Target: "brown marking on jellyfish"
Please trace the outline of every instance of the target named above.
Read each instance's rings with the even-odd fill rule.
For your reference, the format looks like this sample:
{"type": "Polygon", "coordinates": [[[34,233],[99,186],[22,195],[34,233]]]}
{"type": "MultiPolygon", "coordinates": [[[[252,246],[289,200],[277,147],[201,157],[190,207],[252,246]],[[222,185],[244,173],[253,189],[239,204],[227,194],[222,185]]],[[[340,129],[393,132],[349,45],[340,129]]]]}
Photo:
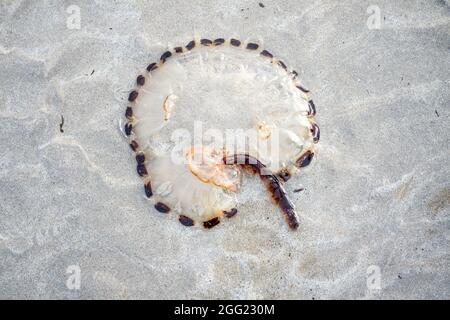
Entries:
{"type": "Polygon", "coordinates": [[[246,47],[246,49],[251,50],[255,50],[259,48],[259,45],[255,43],[248,43],[246,47]]]}
{"type": "Polygon", "coordinates": [[[131,149],[136,152],[136,150],[137,150],[139,146],[137,142],[133,140],[134,141],[129,142],[131,143],[129,144],[131,149]]]}
{"type": "Polygon", "coordinates": [[[148,65],[147,70],[149,72],[153,71],[158,68],[157,63],[152,63],[148,65]]]}
{"type": "Polygon", "coordinates": [[[224,157],[223,162],[228,165],[233,165],[235,164],[240,165],[246,169],[252,169],[250,170],[254,172],[259,174],[261,169],[265,168],[265,166],[257,159],[248,155],[249,154],[235,154],[233,155],[224,157]]]}
{"type": "Polygon", "coordinates": [[[283,169],[279,171],[277,175],[285,182],[288,181],[291,177],[291,175],[287,169],[283,169]]]}
{"type": "Polygon", "coordinates": [[[237,164],[243,166],[250,166],[260,177],[272,195],[273,200],[279,207],[283,213],[288,224],[291,229],[297,229],[299,225],[297,215],[293,203],[288,199],[286,191],[276,176],[272,174],[266,174],[267,170],[266,166],[257,159],[247,154],[235,154],[235,155],[224,157],[223,162],[226,164],[237,164]],[[243,159],[245,163],[241,163],[243,159]]]}
{"type": "Polygon", "coordinates": [[[151,181],[148,181],[145,185],[144,183],[144,187],[145,193],[147,198],[151,198],[153,194],[151,183],[151,181]]]}
{"type": "Polygon", "coordinates": [[[201,45],[208,46],[212,45],[212,41],[208,39],[201,39],[200,41],[201,45]]]}
{"type": "Polygon", "coordinates": [[[165,63],[167,59],[171,57],[172,55],[173,54],[169,51],[164,52],[161,56],[160,59],[160,61],[163,63],[165,63]]]}
{"type": "Polygon", "coordinates": [[[296,85],[296,88],[300,90],[301,91],[306,94],[310,92],[310,91],[306,89],[300,85],[296,85]]]}
{"type": "Polygon", "coordinates": [[[139,163],[136,168],[137,168],[137,174],[138,172],[139,176],[144,177],[148,175],[148,172],[146,167],[145,164],[141,163],[139,163]]]}
{"type": "Polygon", "coordinates": [[[288,224],[290,228],[294,230],[298,228],[299,224],[296,214],[294,205],[283,193],[283,197],[279,200],[279,205],[285,214],[286,219],[288,224]]]}
{"type": "Polygon", "coordinates": [[[138,76],[136,81],[139,86],[143,86],[145,83],[145,77],[141,75],[138,76]]]}
{"type": "Polygon", "coordinates": [[[130,136],[130,135],[132,131],[132,124],[130,123],[126,123],[124,127],[125,132],[126,136],[130,136]]]}
{"type": "Polygon", "coordinates": [[[296,162],[295,165],[299,168],[305,167],[309,165],[311,162],[314,156],[314,154],[312,151],[308,150],[301,156],[299,158],[296,162]]]}
{"type": "Polygon", "coordinates": [[[195,47],[196,43],[195,44],[195,40],[190,41],[186,46],[186,49],[190,51],[191,50],[195,47]]]}
{"type": "Polygon", "coordinates": [[[203,223],[204,228],[209,229],[210,229],[219,224],[220,223],[220,219],[217,217],[214,218],[204,222],[203,223]]]}
{"type": "Polygon", "coordinates": [[[194,226],[194,221],[190,218],[184,215],[180,215],[179,218],[179,222],[183,225],[188,227],[193,226],[194,226]]]}
{"type": "Polygon", "coordinates": [[[267,187],[272,194],[273,199],[278,205],[281,210],[284,214],[286,220],[288,224],[291,229],[298,229],[299,224],[294,204],[290,201],[285,190],[282,185],[279,181],[276,176],[267,175],[262,177],[267,187]]]}
{"type": "Polygon", "coordinates": [[[314,103],[313,100],[309,100],[308,103],[308,105],[310,110],[309,114],[310,112],[310,115],[315,116],[316,114],[316,108],[314,103]]]}
{"type": "Polygon", "coordinates": [[[175,47],[174,50],[176,53],[182,53],[183,52],[183,48],[181,47],[175,47]]]}
{"type": "Polygon", "coordinates": [[[133,111],[131,107],[127,107],[126,109],[125,116],[127,119],[131,120],[133,117],[133,111]]]}
{"type": "Polygon", "coordinates": [[[278,63],[278,65],[282,67],[283,69],[287,70],[287,67],[283,61],[279,60],[278,63]]]}
{"type": "Polygon", "coordinates": [[[161,202],[159,202],[154,205],[156,206],[154,206],[157,211],[163,213],[167,213],[171,211],[170,207],[165,204],[161,202]]]}
{"type": "Polygon", "coordinates": [[[314,143],[318,143],[320,139],[320,129],[318,125],[314,123],[313,123],[311,128],[311,132],[313,136],[313,141],[314,143]]]}
{"type": "Polygon", "coordinates": [[[132,90],[134,91],[130,92],[128,100],[130,102],[134,102],[138,96],[138,92],[136,90],[132,90]]]}
{"type": "Polygon", "coordinates": [[[230,218],[236,215],[237,213],[237,209],[235,208],[233,208],[229,211],[223,211],[223,214],[226,216],[224,217],[230,218]]]}
{"type": "Polygon", "coordinates": [[[230,38],[230,43],[232,46],[239,47],[241,45],[241,41],[233,38],[231,40],[230,38]]]}
{"type": "Polygon", "coordinates": [[[215,39],[213,43],[214,43],[215,46],[217,46],[221,45],[225,43],[225,39],[223,38],[219,38],[215,39]]]}
{"type": "Polygon", "coordinates": [[[261,53],[261,55],[272,59],[273,57],[273,55],[269,52],[270,51],[265,50],[261,51],[260,55],[261,53]]]}
{"type": "Polygon", "coordinates": [[[141,153],[136,154],[136,157],[135,157],[138,164],[142,164],[144,163],[146,158],[145,159],[145,154],[141,152],[141,153]]]}

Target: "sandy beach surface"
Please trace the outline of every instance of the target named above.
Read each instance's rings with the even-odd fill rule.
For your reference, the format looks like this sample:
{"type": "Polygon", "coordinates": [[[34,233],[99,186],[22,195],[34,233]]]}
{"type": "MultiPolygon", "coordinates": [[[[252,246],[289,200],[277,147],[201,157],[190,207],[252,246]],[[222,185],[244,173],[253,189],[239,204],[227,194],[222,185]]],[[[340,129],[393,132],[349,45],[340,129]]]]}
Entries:
{"type": "Polygon", "coordinates": [[[363,299],[450,299],[450,162],[449,133],[450,10],[448,0],[309,1],[259,1],[100,1],[38,1],[2,0],[0,8],[0,299],[61,299],[363,299]],[[238,38],[258,41],[297,70],[305,86],[312,91],[322,135],[314,162],[285,186],[299,212],[300,228],[291,232],[262,186],[248,193],[236,216],[210,231],[184,228],[177,220],[156,212],[145,198],[132,154],[118,128],[136,77],[168,47],[188,43],[194,36],[238,38]]]}

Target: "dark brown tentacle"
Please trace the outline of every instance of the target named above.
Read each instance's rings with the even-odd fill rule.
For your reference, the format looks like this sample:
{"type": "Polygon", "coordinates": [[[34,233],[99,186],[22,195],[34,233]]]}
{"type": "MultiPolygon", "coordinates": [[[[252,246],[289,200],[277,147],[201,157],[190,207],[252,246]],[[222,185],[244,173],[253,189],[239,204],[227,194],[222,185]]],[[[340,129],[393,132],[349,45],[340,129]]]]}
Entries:
{"type": "Polygon", "coordinates": [[[161,56],[160,59],[160,61],[163,63],[165,63],[167,59],[171,57],[172,55],[173,54],[169,51],[164,52],[161,56]]]}
{"type": "Polygon", "coordinates": [[[192,219],[184,215],[180,215],[179,218],[179,222],[183,225],[187,227],[195,226],[193,225],[195,224],[194,221],[192,219]]]}
{"type": "Polygon", "coordinates": [[[139,147],[138,143],[134,140],[129,143],[131,144],[129,144],[131,149],[135,152],[136,152],[136,151],[139,147]]]}
{"type": "Polygon", "coordinates": [[[228,165],[232,165],[236,164],[245,167],[250,167],[253,171],[259,175],[272,195],[272,198],[284,214],[288,224],[291,229],[298,229],[299,224],[294,204],[290,201],[284,188],[277,177],[272,174],[267,174],[268,170],[265,165],[255,158],[247,154],[236,154],[229,156],[224,156],[223,162],[228,165]]]}
{"type": "Polygon", "coordinates": [[[154,206],[157,211],[163,213],[167,213],[171,211],[170,207],[165,204],[161,202],[159,202],[154,205],[156,206],[154,206]]]}
{"type": "Polygon", "coordinates": [[[255,43],[248,43],[246,48],[250,50],[254,50],[258,49],[259,45],[255,43]]]}
{"type": "Polygon", "coordinates": [[[237,213],[237,209],[235,208],[233,208],[229,211],[223,211],[224,215],[228,218],[230,218],[236,215],[237,213]]]}
{"type": "Polygon", "coordinates": [[[141,75],[138,76],[136,81],[138,86],[141,86],[145,85],[145,77],[141,75]]]}
{"type": "Polygon", "coordinates": [[[317,124],[313,123],[312,125],[311,132],[313,136],[313,139],[314,143],[318,143],[320,139],[320,129],[317,124]]]}
{"type": "Polygon", "coordinates": [[[261,51],[260,55],[261,53],[261,55],[272,59],[273,57],[273,55],[269,52],[270,51],[265,50],[261,51]]]}
{"type": "Polygon", "coordinates": [[[284,169],[280,170],[277,174],[279,178],[280,177],[284,182],[288,181],[291,177],[291,176],[290,172],[286,169],[284,169]]]}
{"type": "Polygon", "coordinates": [[[145,154],[143,153],[137,153],[135,158],[136,158],[137,163],[139,164],[143,164],[145,161],[145,154]]]}
{"type": "Polygon", "coordinates": [[[207,39],[202,39],[201,38],[200,43],[205,46],[209,46],[212,45],[213,42],[211,40],[207,39]]]}
{"type": "Polygon", "coordinates": [[[297,160],[295,164],[298,168],[300,168],[308,166],[311,162],[314,156],[314,153],[311,151],[307,151],[298,159],[297,160]]]}
{"type": "Polygon", "coordinates": [[[137,166],[137,174],[138,172],[139,176],[144,177],[148,175],[148,172],[145,165],[146,164],[140,163],[137,166]]]}
{"type": "Polygon", "coordinates": [[[225,39],[223,38],[218,38],[216,39],[215,39],[213,43],[214,43],[215,46],[218,46],[223,44],[224,42],[225,44],[225,39]]]}
{"type": "Polygon", "coordinates": [[[210,229],[214,227],[220,223],[220,219],[217,217],[214,218],[204,222],[203,223],[204,228],[209,229],[210,229]]]}
{"type": "Polygon", "coordinates": [[[315,116],[316,114],[316,108],[314,103],[313,100],[309,100],[308,105],[309,105],[310,113],[309,111],[310,115],[315,116]]]}
{"type": "Polygon", "coordinates": [[[129,120],[131,120],[133,116],[133,111],[131,107],[127,107],[125,114],[125,117],[129,120]]]}
{"type": "Polygon", "coordinates": [[[186,46],[186,49],[189,51],[193,49],[195,46],[196,45],[195,40],[190,41],[186,46]]]}
{"type": "Polygon", "coordinates": [[[137,99],[138,95],[138,93],[135,89],[134,91],[130,92],[128,100],[129,102],[133,102],[137,99]]]}
{"type": "Polygon", "coordinates": [[[154,62],[154,63],[149,64],[147,68],[147,71],[150,72],[158,68],[157,63],[154,62]]]}
{"type": "Polygon", "coordinates": [[[144,186],[145,193],[147,197],[147,198],[151,198],[153,194],[152,188],[151,185],[151,181],[148,181],[144,186]]]}
{"type": "Polygon", "coordinates": [[[230,43],[232,46],[239,47],[241,45],[241,41],[233,38],[231,40],[230,38],[230,43]]]}

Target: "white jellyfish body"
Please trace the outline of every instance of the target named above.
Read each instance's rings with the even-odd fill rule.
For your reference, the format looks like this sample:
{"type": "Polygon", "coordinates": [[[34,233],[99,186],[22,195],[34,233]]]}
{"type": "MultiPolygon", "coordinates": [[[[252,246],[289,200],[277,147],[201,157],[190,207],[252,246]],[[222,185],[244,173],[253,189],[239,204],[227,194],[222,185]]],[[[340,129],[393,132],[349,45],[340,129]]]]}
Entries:
{"type": "Polygon", "coordinates": [[[298,224],[293,204],[288,200],[280,179],[285,181],[301,167],[308,165],[314,154],[314,144],[318,142],[320,134],[318,126],[314,123],[315,107],[307,90],[302,87],[297,78],[297,72],[288,70],[284,62],[274,58],[271,53],[252,42],[244,43],[236,39],[227,40],[220,38],[213,41],[206,39],[193,40],[183,47],[177,47],[162,54],[159,62],[150,64],[146,73],[137,77],[137,88],[130,93],[126,116],[125,132],[136,155],[138,173],[144,180],[145,192],[159,212],[177,214],[181,223],[189,227],[199,222],[208,228],[218,225],[222,216],[231,217],[237,212],[236,192],[241,192],[242,167],[251,167],[266,183],[275,201],[285,213],[291,227],[296,228],[298,224]]]}

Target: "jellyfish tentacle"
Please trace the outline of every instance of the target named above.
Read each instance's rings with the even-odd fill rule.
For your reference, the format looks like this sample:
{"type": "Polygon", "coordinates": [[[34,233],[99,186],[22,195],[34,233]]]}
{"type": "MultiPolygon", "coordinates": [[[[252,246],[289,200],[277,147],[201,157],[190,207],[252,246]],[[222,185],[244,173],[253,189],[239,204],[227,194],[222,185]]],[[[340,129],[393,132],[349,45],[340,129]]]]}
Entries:
{"type": "Polygon", "coordinates": [[[272,174],[264,164],[256,158],[247,154],[232,154],[234,155],[224,157],[223,162],[228,165],[238,165],[252,169],[252,171],[259,175],[261,179],[265,184],[271,194],[274,201],[282,211],[290,228],[293,229],[297,229],[299,225],[297,214],[294,205],[288,197],[286,192],[282,184],[276,175],[272,174]]]}

